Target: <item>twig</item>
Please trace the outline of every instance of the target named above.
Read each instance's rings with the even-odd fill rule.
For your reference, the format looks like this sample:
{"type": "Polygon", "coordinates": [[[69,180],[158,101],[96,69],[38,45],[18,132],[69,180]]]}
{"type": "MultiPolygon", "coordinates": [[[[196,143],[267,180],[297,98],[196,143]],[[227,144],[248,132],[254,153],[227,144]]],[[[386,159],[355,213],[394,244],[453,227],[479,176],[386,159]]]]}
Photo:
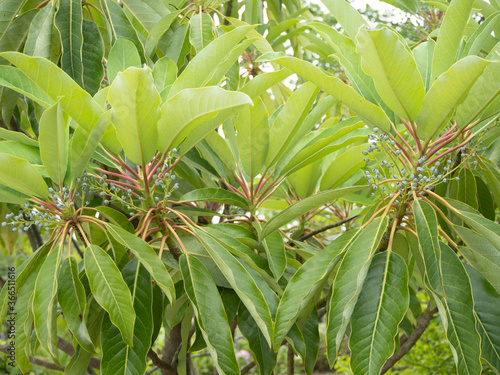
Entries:
{"type": "Polygon", "coordinates": [[[350,218],[345,219],[340,221],[326,226],[316,230],[308,233],[298,238],[297,241],[303,241],[315,235],[325,231],[342,225],[352,220],[356,219],[359,215],[357,215],[350,218]]]}
{"type": "Polygon", "coordinates": [[[244,375],[245,374],[251,369],[256,366],[256,365],[255,361],[253,361],[251,362],[244,367],[243,368],[240,373],[240,375],[244,375]]]}
{"type": "Polygon", "coordinates": [[[174,369],[170,364],[166,362],[159,358],[156,352],[155,352],[151,349],[149,349],[148,354],[148,356],[152,361],[154,365],[161,369],[164,369],[169,371],[173,371],[174,369]]]}

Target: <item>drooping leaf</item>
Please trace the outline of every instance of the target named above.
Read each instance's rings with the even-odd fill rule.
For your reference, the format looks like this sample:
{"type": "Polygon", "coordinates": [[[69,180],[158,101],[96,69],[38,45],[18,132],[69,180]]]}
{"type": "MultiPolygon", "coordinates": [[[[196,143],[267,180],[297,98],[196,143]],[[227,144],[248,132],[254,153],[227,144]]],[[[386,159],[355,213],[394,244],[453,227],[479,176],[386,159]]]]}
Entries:
{"type": "Polygon", "coordinates": [[[496,289],[472,267],[465,265],[466,270],[471,282],[474,300],[474,310],[476,314],[478,331],[481,336],[481,356],[485,359],[498,371],[500,371],[500,330],[498,325],[498,321],[496,317],[500,315],[500,292],[496,289]]]}
{"type": "Polygon", "coordinates": [[[180,266],[183,277],[185,290],[190,300],[195,307],[195,314],[200,327],[209,352],[213,359],[218,372],[221,374],[232,375],[240,372],[234,349],[233,342],[229,326],[222,302],[214,282],[205,266],[199,260],[192,256],[183,254],[180,258],[180,266]]]}
{"type": "Polygon", "coordinates": [[[160,117],[159,107],[160,103],[160,97],[154,85],[150,69],[146,67],[142,68],[130,67],[125,71],[118,74],[110,88],[108,95],[108,100],[112,107],[112,120],[117,132],[118,139],[128,157],[133,163],[144,166],[151,161],[156,152],[156,147],[158,135],[157,124],[160,117]]]}
{"type": "Polygon", "coordinates": [[[175,288],[172,279],[165,266],[156,253],[147,243],[133,234],[122,228],[110,223],[106,223],[106,227],[110,233],[119,243],[128,248],[138,258],[141,263],[148,271],[156,282],[172,303],[175,301],[175,288]]]}
{"type": "Polygon", "coordinates": [[[120,330],[123,341],[129,345],[133,346],[133,340],[134,324],[136,316],[133,306],[132,298],[128,287],[114,262],[106,252],[96,245],[91,245],[86,248],[84,253],[85,271],[88,278],[91,290],[94,297],[101,307],[108,312],[111,322],[120,330]]]}
{"type": "Polygon", "coordinates": [[[481,373],[480,353],[481,353],[481,341],[480,336],[476,328],[476,319],[474,313],[474,306],[471,286],[470,281],[464,266],[452,249],[444,243],[440,242],[441,252],[441,264],[442,272],[444,297],[434,295],[438,306],[441,319],[447,335],[457,368],[457,373],[462,374],[477,374],[481,373]]]}
{"type": "Polygon", "coordinates": [[[304,341],[306,349],[305,362],[305,366],[306,374],[311,375],[313,373],[319,353],[320,345],[319,318],[317,309],[313,308],[302,330],[302,334],[304,338],[304,341]]]}
{"type": "Polygon", "coordinates": [[[107,67],[107,75],[109,84],[112,84],[118,73],[124,71],[130,67],[141,67],[141,60],[138,52],[136,47],[133,42],[127,39],[119,38],[121,39],[117,39],[109,53],[107,67]]]}
{"type": "Polygon", "coordinates": [[[364,189],[367,186],[353,186],[351,187],[343,188],[332,190],[322,192],[291,205],[272,217],[263,227],[261,235],[261,239],[265,237],[269,234],[287,223],[308,212],[322,205],[332,202],[332,201],[341,197],[364,189]]]}
{"type": "Polygon", "coordinates": [[[39,137],[40,153],[45,170],[51,179],[56,183],[62,186],[66,173],[68,164],[69,128],[69,120],[64,115],[59,102],[57,104],[45,110],[40,119],[39,137]]]}
{"type": "Polygon", "coordinates": [[[278,310],[276,315],[273,339],[273,347],[276,352],[278,350],[285,336],[295,322],[302,309],[309,305],[316,291],[323,286],[332,270],[339,261],[346,248],[353,242],[359,232],[349,231],[336,239],[326,247],[305,262],[297,271],[290,280],[279,303],[278,310]]]}
{"type": "Polygon", "coordinates": [[[126,265],[122,271],[123,276],[132,296],[134,308],[136,315],[133,337],[133,346],[130,346],[123,342],[119,329],[112,324],[108,316],[106,315],[103,322],[102,335],[102,353],[101,370],[103,374],[135,374],[140,375],[146,372],[147,354],[150,347],[153,330],[153,315],[152,311],[153,297],[151,277],[145,268],[135,259],[126,265]]]}
{"type": "Polygon", "coordinates": [[[0,153],[0,183],[14,190],[29,196],[48,197],[48,193],[47,186],[41,175],[35,170],[33,166],[24,159],[9,155],[0,153]]]}
{"type": "Polygon", "coordinates": [[[58,277],[62,254],[63,246],[57,246],[49,254],[43,264],[37,277],[34,290],[33,303],[34,327],[38,338],[43,348],[49,352],[56,364],[59,364],[59,358],[57,344],[57,299],[58,277]]]}
{"type": "Polygon", "coordinates": [[[195,233],[209,254],[239,297],[241,301],[246,307],[259,327],[269,345],[271,345],[271,336],[273,329],[273,325],[270,310],[262,293],[251,276],[232,254],[221,245],[214,235],[206,234],[199,230],[195,230],[195,233]]]}
{"type": "Polygon", "coordinates": [[[391,110],[407,120],[413,121],[418,116],[425,94],[423,82],[412,55],[401,42],[397,34],[388,28],[382,28],[377,30],[369,31],[362,29],[357,35],[357,48],[361,55],[363,68],[373,79],[377,90],[381,97],[391,110]]]}
{"type": "Polygon", "coordinates": [[[86,304],[86,297],[84,287],[78,276],[78,270],[76,260],[72,257],[67,257],[62,263],[61,270],[59,275],[57,297],[66,322],[74,337],[82,348],[91,353],[95,350],[92,343],[85,323],[82,318],[85,314],[86,304]]]}
{"type": "Polygon", "coordinates": [[[394,353],[394,337],[397,333],[399,324],[403,318],[409,304],[408,281],[408,271],[403,258],[394,253],[378,253],[373,259],[351,319],[351,327],[352,331],[349,341],[349,345],[352,353],[351,368],[355,374],[379,374],[384,363],[394,353]]]}
{"type": "Polygon", "coordinates": [[[343,339],[352,314],[360,293],[364,281],[367,275],[373,255],[378,246],[384,232],[387,226],[387,218],[376,218],[373,222],[360,231],[358,236],[350,243],[340,264],[331,289],[327,304],[327,322],[326,333],[327,355],[330,365],[333,365],[343,339]]]}

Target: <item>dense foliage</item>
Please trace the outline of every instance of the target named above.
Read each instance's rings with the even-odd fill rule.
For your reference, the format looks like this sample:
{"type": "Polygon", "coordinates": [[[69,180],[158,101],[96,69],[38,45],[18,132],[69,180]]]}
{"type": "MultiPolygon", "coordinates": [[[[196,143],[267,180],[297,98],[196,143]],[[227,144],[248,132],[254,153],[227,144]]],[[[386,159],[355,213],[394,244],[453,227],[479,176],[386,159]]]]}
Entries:
{"type": "Polygon", "coordinates": [[[73,374],[142,374],[156,370],[166,374],[191,374],[206,352],[218,374],[278,373],[285,349],[288,375],[298,366],[310,375],[318,367],[320,351],[330,366],[357,374],[384,374],[409,352],[402,373],[449,372],[452,359],[458,375],[500,372],[500,140],[500,3],[477,0],[430,1],[388,0],[407,13],[414,24],[369,26],[368,21],[345,0],[323,0],[331,14],[321,20],[298,0],[185,1],[181,0],[4,0],[0,2],[0,77],[1,93],[0,162],[0,204],[3,258],[0,321],[6,322],[2,348],[9,366],[27,374],[33,366],[73,374]],[[411,364],[426,328],[439,326],[432,333],[451,349],[438,363],[411,364]],[[300,78],[296,87],[284,84],[293,74],[300,78]]]}

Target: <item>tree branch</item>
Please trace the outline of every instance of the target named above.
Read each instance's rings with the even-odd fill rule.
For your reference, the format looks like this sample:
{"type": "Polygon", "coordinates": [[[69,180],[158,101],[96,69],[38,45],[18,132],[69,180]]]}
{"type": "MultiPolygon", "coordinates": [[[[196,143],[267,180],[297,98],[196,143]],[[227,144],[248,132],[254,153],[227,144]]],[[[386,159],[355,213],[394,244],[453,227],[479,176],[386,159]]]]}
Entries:
{"type": "Polygon", "coordinates": [[[244,375],[245,374],[251,369],[256,366],[256,365],[255,361],[253,361],[251,362],[244,367],[243,368],[241,371],[240,375],[244,375]]]}
{"type": "MultiPolygon", "coordinates": [[[[33,357],[30,356],[29,359],[30,362],[36,365],[44,367],[48,369],[55,370],[62,372],[64,372],[64,368],[62,368],[52,363],[33,357]]],[[[2,352],[6,354],[9,354],[9,346],[0,346],[0,352],[2,352]]]]}
{"type": "Polygon", "coordinates": [[[359,215],[354,216],[326,226],[306,234],[297,239],[297,241],[303,241],[315,235],[325,231],[333,228],[338,227],[352,220],[356,219],[359,215]]]}
{"type": "Polygon", "coordinates": [[[169,371],[173,371],[174,369],[170,364],[166,362],[159,358],[156,352],[155,352],[151,349],[149,349],[148,354],[148,356],[152,361],[154,365],[161,369],[164,369],[169,371]]]}
{"type": "Polygon", "coordinates": [[[408,338],[401,337],[401,344],[399,354],[396,350],[394,353],[386,362],[382,368],[381,375],[384,374],[398,362],[402,357],[406,355],[417,342],[427,328],[431,321],[435,318],[435,314],[438,310],[435,308],[431,310],[431,304],[430,301],[423,313],[417,318],[415,329],[408,338]]]}

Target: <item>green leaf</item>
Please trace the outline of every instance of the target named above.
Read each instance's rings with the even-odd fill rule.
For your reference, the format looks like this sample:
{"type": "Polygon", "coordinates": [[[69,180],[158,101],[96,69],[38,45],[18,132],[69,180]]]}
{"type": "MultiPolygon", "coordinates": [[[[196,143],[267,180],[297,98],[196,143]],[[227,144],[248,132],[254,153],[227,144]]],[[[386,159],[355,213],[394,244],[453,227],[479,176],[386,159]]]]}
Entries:
{"type": "Polygon", "coordinates": [[[30,146],[38,147],[38,142],[24,134],[24,133],[16,131],[12,131],[2,128],[0,128],[0,137],[1,139],[10,140],[30,146]]]}
{"type": "Polygon", "coordinates": [[[261,238],[265,237],[269,234],[287,223],[308,212],[322,205],[329,203],[341,197],[358,191],[367,187],[365,186],[354,186],[332,190],[322,192],[293,204],[272,217],[263,227],[261,238]]]}
{"type": "MultiPolygon", "coordinates": [[[[498,30],[498,26],[500,21],[500,12],[495,12],[489,15],[485,14],[483,15],[487,17],[468,39],[465,47],[462,53],[462,56],[473,55],[478,55],[484,49],[486,53],[490,52],[486,46],[488,39],[492,37],[492,31],[498,30]]],[[[498,37],[498,32],[496,32],[496,37],[498,37]]]]}
{"type": "Polygon", "coordinates": [[[493,196],[498,207],[500,207],[500,170],[494,163],[487,159],[481,158],[480,162],[481,171],[483,172],[484,178],[493,196]]]}
{"type": "MultiPolygon", "coordinates": [[[[463,128],[471,123],[475,120],[484,118],[492,113],[486,110],[500,94],[500,62],[495,62],[487,66],[484,70],[483,74],[479,77],[470,90],[467,97],[463,103],[459,105],[456,112],[455,119],[459,128],[463,128]]],[[[498,112],[500,108],[496,107],[494,110],[498,112]]]]}
{"type": "Polygon", "coordinates": [[[242,197],[232,192],[223,189],[215,188],[205,188],[201,189],[194,190],[185,194],[180,198],[180,202],[193,202],[206,201],[219,203],[223,203],[243,208],[249,210],[248,202],[242,197]]]}
{"type": "MultiPolygon", "coordinates": [[[[234,112],[241,106],[247,104],[252,104],[251,99],[245,94],[238,92],[228,91],[218,87],[203,87],[205,88],[187,89],[170,98],[161,108],[161,117],[158,123],[158,149],[162,152],[169,150],[183,141],[186,137],[192,133],[197,133],[194,129],[199,126],[209,119],[215,117],[219,111],[228,110],[227,114],[234,112]],[[183,111],[178,109],[183,107],[183,111]]],[[[219,126],[220,122],[213,125],[212,130],[219,126]]],[[[207,134],[201,133],[199,141],[207,134]]]]}
{"type": "Polygon", "coordinates": [[[478,214],[471,212],[466,212],[453,209],[452,213],[453,212],[468,225],[489,241],[499,252],[500,250],[500,225],[494,222],[489,220],[478,214]]]}
{"type": "Polygon", "coordinates": [[[359,235],[350,243],[340,264],[331,289],[327,304],[327,320],[326,335],[327,355],[330,365],[332,366],[338,353],[352,314],[368,271],[372,258],[387,227],[387,218],[376,218],[374,221],[363,229],[359,231],[359,235]]]}
{"type": "Polygon", "coordinates": [[[162,17],[167,15],[169,11],[166,5],[162,1],[146,0],[124,0],[123,3],[124,7],[137,19],[140,24],[146,31],[150,31],[153,27],[162,17]]]}
{"type": "Polygon", "coordinates": [[[236,138],[242,166],[248,175],[250,180],[260,173],[265,162],[269,146],[269,135],[270,131],[268,121],[268,113],[261,99],[258,96],[253,102],[253,107],[247,106],[242,107],[239,113],[234,120],[234,126],[237,131],[237,138],[236,138]]]}
{"type": "Polygon", "coordinates": [[[128,287],[114,262],[106,252],[96,245],[90,245],[85,250],[84,257],[85,269],[94,298],[104,310],[108,312],[111,322],[119,328],[124,342],[132,346],[133,342],[134,324],[136,316],[133,306],[132,298],[128,287]]]}
{"type": "Polygon", "coordinates": [[[175,11],[168,14],[155,24],[149,33],[146,42],[145,46],[146,54],[151,57],[153,56],[155,51],[156,47],[164,35],[170,28],[173,22],[175,21],[182,10],[178,10],[180,11],[175,11]]]}
{"type": "Polygon", "coordinates": [[[321,190],[325,190],[334,188],[344,181],[366,164],[365,157],[362,152],[366,150],[366,144],[349,147],[346,151],[334,159],[324,174],[320,186],[321,190]]]}
{"type": "Polygon", "coordinates": [[[120,38],[121,39],[117,39],[109,53],[107,67],[107,75],[109,84],[112,84],[118,73],[124,71],[130,67],[141,67],[141,60],[138,52],[136,47],[133,42],[129,40],[120,38]]]}
{"type": "Polygon", "coordinates": [[[208,14],[202,12],[194,14],[189,21],[190,31],[189,38],[190,42],[198,53],[210,43],[215,39],[213,28],[214,27],[213,22],[211,18],[208,14]]]}
{"type": "Polygon", "coordinates": [[[468,247],[461,246],[459,249],[460,253],[464,256],[468,263],[471,265],[485,277],[497,290],[500,294],[500,251],[495,248],[492,244],[488,242],[485,238],[465,227],[456,226],[454,229],[465,243],[468,247]]]}
{"type": "Polygon", "coordinates": [[[124,229],[113,224],[106,223],[106,227],[110,233],[119,243],[128,248],[138,258],[141,263],[148,271],[156,282],[167,296],[172,304],[175,300],[175,288],[171,277],[165,266],[156,253],[153,248],[149,246],[146,242],[124,229]]]}
{"type": "Polygon", "coordinates": [[[91,353],[95,350],[92,343],[85,323],[82,318],[85,314],[86,306],[86,296],[84,287],[78,276],[78,267],[76,261],[73,257],[67,257],[62,263],[61,270],[59,275],[57,297],[66,322],[74,337],[82,348],[91,353]]]}
{"type": "Polygon", "coordinates": [[[35,57],[31,57],[15,52],[3,52],[0,56],[8,60],[17,67],[22,72],[13,72],[11,69],[4,74],[0,69],[0,78],[11,83],[9,87],[26,95],[36,101],[40,93],[42,100],[41,104],[48,107],[53,105],[59,100],[61,104],[61,108],[70,115],[72,119],[89,131],[99,119],[103,112],[101,108],[86,91],[79,87],[77,83],[54,64],[46,59],[35,57]]]}
{"type": "Polygon", "coordinates": [[[85,375],[89,366],[90,361],[92,357],[92,354],[83,349],[81,346],[77,345],[75,353],[71,358],[69,362],[65,367],[65,373],[75,375],[85,375]]]}
{"type": "Polygon", "coordinates": [[[390,131],[391,127],[391,123],[387,116],[381,108],[365,99],[351,87],[343,83],[339,78],[328,75],[323,71],[312,64],[306,61],[276,53],[269,53],[260,57],[257,61],[273,61],[291,70],[305,79],[311,82],[345,104],[367,124],[372,127],[378,127],[386,131],[390,131]]]}
{"type": "Polygon", "coordinates": [[[266,165],[270,166],[279,161],[288,148],[294,147],[296,142],[311,129],[300,129],[304,119],[308,114],[317,95],[319,90],[316,86],[308,82],[306,82],[299,87],[288,99],[279,112],[274,121],[270,132],[269,143],[269,148],[266,160],[266,165]]]}
{"type": "Polygon", "coordinates": [[[176,64],[173,60],[166,56],[157,61],[154,66],[152,72],[154,83],[159,93],[161,93],[164,89],[173,84],[177,76],[178,69],[176,64]]]}
{"type": "Polygon", "coordinates": [[[59,359],[57,345],[57,301],[58,275],[62,256],[63,246],[56,246],[48,255],[40,270],[35,284],[33,300],[34,327],[39,341],[42,347],[49,352],[56,364],[59,364],[59,359]]]}
{"type": "Polygon", "coordinates": [[[142,68],[130,67],[125,71],[118,74],[110,88],[108,95],[108,100],[112,107],[112,120],[117,132],[118,138],[128,158],[135,164],[144,166],[151,161],[155,154],[158,135],[157,124],[160,117],[159,107],[160,103],[160,97],[154,86],[150,69],[146,67],[142,68]]]}
{"type": "Polygon", "coordinates": [[[68,164],[69,128],[69,121],[64,115],[59,102],[53,106],[45,110],[40,118],[39,127],[40,132],[39,137],[40,153],[45,170],[51,179],[56,183],[62,186],[66,173],[68,164]]]}
{"type": "Polygon", "coordinates": [[[413,203],[413,209],[418,237],[420,250],[425,264],[425,280],[428,287],[434,292],[440,295],[443,293],[441,261],[441,251],[439,243],[437,215],[431,205],[426,202],[415,200],[413,203]]]}
{"type": "Polygon", "coordinates": [[[283,239],[279,231],[274,231],[262,240],[262,244],[265,249],[270,268],[274,276],[275,280],[279,280],[283,274],[286,268],[287,263],[286,260],[286,254],[283,239]]]}
{"type": "Polygon", "coordinates": [[[464,266],[452,249],[444,243],[440,242],[441,252],[441,262],[444,296],[442,297],[434,295],[438,306],[441,319],[457,365],[457,374],[481,374],[481,369],[480,357],[481,349],[481,341],[480,336],[476,328],[476,321],[473,307],[474,305],[470,281],[464,266]]]}
{"type": "Polygon", "coordinates": [[[128,345],[122,340],[119,329],[112,324],[108,316],[106,315],[103,322],[102,335],[102,355],[101,370],[103,375],[128,374],[134,374],[141,375],[146,372],[147,356],[151,343],[151,339],[153,331],[153,315],[152,311],[153,297],[151,277],[145,268],[135,259],[126,265],[122,271],[123,277],[131,293],[136,314],[133,337],[133,346],[128,345]]]}
{"type": "Polygon", "coordinates": [[[409,304],[408,281],[408,272],[405,262],[402,257],[394,253],[380,253],[374,256],[351,319],[351,334],[349,340],[349,345],[352,353],[351,368],[354,374],[379,374],[386,360],[393,354],[395,347],[394,338],[398,331],[398,326],[405,314],[409,304]]]}
{"type": "Polygon", "coordinates": [[[431,86],[433,81],[431,79],[432,61],[435,45],[434,39],[429,39],[429,40],[420,44],[416,47],[412,51],[419,71],[424,83],[426,92],[431,86]]]}
{"type": "Polygon", "coordinates": [[[33,19],[30,25],[28,34],[24,48],[24,51],[27,55],[43,57],[48,59],[51,55],[53,32],[53,24],[56,6],[56,3],[49,3],[41,10],[37,14],[33,19]]]}
{"type": "Polygon", "coordinates": [[[433,58],[432,67],[432,82],[443,73],[449,69],[455,61],[459,51],[460,44],[470,17],[470,14],[473,6],[474,0],[454,0],[447,9],[444,19],[440,27],[433,58]]]}
{"type": "Polygon", "coordinates": [[[470,279],[474,298],[474,311],[476,312],[477,324],[477,329],[481,336],[481,356],[485,359],[498,371],[500,371],[500,331],[497,317],[500,316],[500,292],[496,289],[472,267],[465,265],[466,270],[470,279]]]}
{"type": "Polygon", "coordinates": [[[313,373],[316,363],[318,357],[320,346],[320,337],[318,316],[318,312],[316,308],[313,308],[311,313],[308,318],[302,331],[306,348],[305,363],[305,370],[308,375],[314,374],[313,373]]]}
{"type": "Polygon", "coordinates": [[[26,2],[26,0],[5,0],[0,3],[0,36],[3,37],[22,9],[26,2]]]}
{"type": "MultiPolygon", "coordinates": [[[[17,365],[22,372],[27,373],[32,366],[29,360],[29,348],[33,331],[33,324],[34,318],[32,308],[33,298],[35,283],[42,265],[44,261],[38,261],[27,277],[25,282],[15,301],[10,301],[4,305],[9,305],[14,313],[14,305],[15,307],[15,329],[15,358],[17,365]]],[[[4,288],[6,290],[8,289],[9,283],[7,282],[4,288]]],[[[6,321],[8,325],[10,322],[6,321]]]]}
{"type": "Polygon", "coordinates": [[[235,257],[218,242],[216,235],[206,234],[199,230],[194,229],[194,232],[202,244],[223,274],[226,279],[240,298],[241,302],[245,305],[260,329],[269,345],[271,345],[271,335],[273,331],[273,324],[270,310],[262,293],[251,276],[235,257]]]}
{"type": "Polygon", "coordinates": [[[337,238],[326,247],[310,258],[299,268],[289,281],[280,301],[276,315],[273,339],[273,345],[275,352],[277,352],[285,336],[295,322],[302,310],[310,304],[317,291],[322,288],[333,269],[339,261],[341,256],[354,240],[359,232],[355,231],[350,231],[337,238]]]}
{"type": "Polygon", "coordinates": [[[14,190],[29,196],[48,197],[48,193],[47,186],[41,175],[34,169],[34,167],[25,160],[14,156],[0,153],[0,183],[14,190]]]}
{"type": "Polygon", "coordinates": [[[99,212],[109,220],[113,224],[122,228],[131,233],[135,233],[135,229],[133,225],[126,216],[122,213],[110,207],[106,206],[99,206],[95,208],[99,212]]]}
{"type": "Polygon", "coordinates": [[[85,170],[97,147],[100,141],[111,122],[111,111],[109,110],[104,113],[96,124],[89,133],[81,126],[77,127],[72,136],[70,143],[70,153],[69,157],[70,161],[70,170],[71,172],[70,177],[73,179],[80,178],[85,170]]]}
{"type": "Polygon", "coordinates": [[[20,14],[16,15],[12,22],[9,26],[7,30],[0,36],[0,51],[20,51],[24,42],[25,42],[28,33],[29,27],[34,17],[36,16],[37,12],[34,8],[20,14]]]}
{"type": "Polygon", "coordinates": [[[187,295],[195,307],[195,314],[200,327],[209,352],[213,359],[216,367],[220,375],[225,374],[230,375],[239,373],[239,367],[234,350],[232,337],[223,305],[216,286],[205,266],[199,260],[192,256],[183,254],[180,258],[180,266],[184,282],[184,287],[187,295]]]}
{"type": "MultiPolygon", "coordinates": [[[[483,72],[489,62],[478,57],[474,56],[469,56],[456,63],[434,81],[430,89],[425,96],[419,116],[417,120],[417,133],[418,137],[425,141],[429,140],[435,135],[440,133],[443,128],[447,125],[458,105],[463,101],[476,80],[483,72]]],[[[436,49],[433,55],[436,56],[436,49]]]]}
{"type": "Polygon", "coordinates": [[[335,15],[335,17],[350,38],[354,40],[360,28],[367,25],[367,23],[358,11],[350,4],[344,0],[322,0],[323,4],[327,7],[332,15],[335,15]]]}
{"type": "Polygon", "coordinates": [[[244,305],[240,304],[238,312],[238,327],[243,335],[248,340],[249,348],[253,357],[258,366],[260,375],[270,375],[274,369],[276,364],[276,354],[272,351],[265,338],[252,317],[244,305]]]}
{"type": "Polygon", "coordinates": [[[357,35],[357,49],[362,57],[362,67],[374,80],[375,86],[382,99],[388,106],[392,110],[401,117],[412,122],[417,117],[425,96],[425,89],[415,61],[410,53],[401,42],[397,34],[388,28],[382,28],[377,30],[369,31],[363,28],[357,35]]]}
{"type": "MultiPolygon", "coordinates": [[[[227,56],[237,45],[248,32],[253,29],[253,26],[241,26],[217,38],[209,47],[205,48],[193,58],[181,74],[174,83],[168,97],[172,97],[183,89],[190,88],[197,88],[207,85],[217,71],[221,63],[221,56],[227,56]]],[[[223,63],[230,63],[229,68],[233,62],[227,58],[223,63]]],[[[226,72],[219,73],[221,79],[226,72]]],[[[234,56],[236,61],[238,56],[234,56]]]]}
{"type": "Polygon", "coordinates": [[[104,43],[98,29],[96,23],[89,20],[84,19],[82,26],[83,44],[82,49],[83,88],[92,95],[95,95],[99,91],[104,75],[103,59],[105,50],[104,43]]]}

